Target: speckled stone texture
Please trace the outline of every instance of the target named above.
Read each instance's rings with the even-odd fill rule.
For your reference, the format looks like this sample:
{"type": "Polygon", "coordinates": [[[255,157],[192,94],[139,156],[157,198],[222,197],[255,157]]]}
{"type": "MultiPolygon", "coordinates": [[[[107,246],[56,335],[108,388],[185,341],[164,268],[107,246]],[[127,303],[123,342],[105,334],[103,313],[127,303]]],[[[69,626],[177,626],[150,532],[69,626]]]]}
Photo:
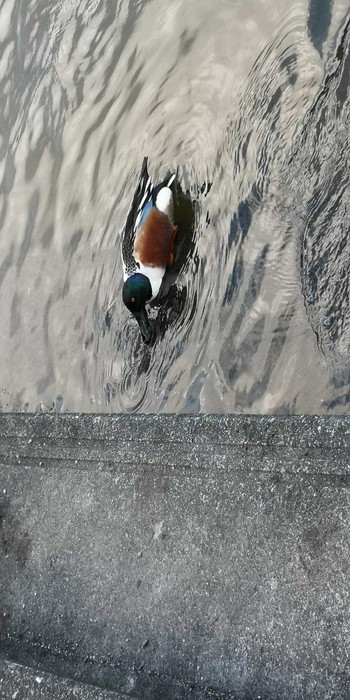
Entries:
{"type": "Polygon", "coordinates": [[[66,678],[62,678],[43,672],[39,672],[24,666],[4,660],[0,658],[0,700],[29,700],[34,698],[36,700],[130,700],[130,696],[113,692],[82,684],[66,678]]]}
{"type": "MultiPolygon", "coordinates": [[[[350,451],[350,418],[326,417],[159,416],[29,415],[4,414],[0,416],[0,652],[3,658],[52,674],[146,700],[185,700],[232,699],[243,700],[346,699],[350,698],[350,451]]],[[[28,697],[49,698],[57,696],[33,694],[28,697]]]]}

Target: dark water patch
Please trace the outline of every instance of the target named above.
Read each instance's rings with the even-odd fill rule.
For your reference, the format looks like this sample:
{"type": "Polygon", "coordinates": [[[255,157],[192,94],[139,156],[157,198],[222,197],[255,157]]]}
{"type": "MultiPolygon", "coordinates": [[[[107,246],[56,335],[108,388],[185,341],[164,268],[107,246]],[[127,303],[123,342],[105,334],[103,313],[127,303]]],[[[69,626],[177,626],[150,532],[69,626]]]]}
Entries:
{"type": "Polygon", "coordinates": [[[41,239],[41,243],[44,249],[49,248],[54,236],[54,227],[51,223],[46,229],[43,234],[41,239]]]}
{"type": "Polygon", "coordinates": [[[20,248],[18,257],[17,262],[17,267],[19,272],[22,267],[30,246],[33,232],[35,226],[39,203],[39,193],[36,191],[33,195],[29,204],[27,222],[25,230],[24,235],[23,241],[20,248]]]}
{"type": "Polygon", "coordinates": [[[1,287],[8,271],[10,270],[14,260],[14,254],[15,248],[14,244],[12,244],[9,252],[5,258],[2,261],[0,265],[0,287],[1,287]]]}
{"type": "Polygon", "coordinates": [[[12,300],[11,305],[11,315],[10,332],[10,336],[13,336],[19,328],[20,320],[20,308],[21,310],[20,300],[17,294],[15,293],[12,300]]]}
{"type": "Polygon", "coordinates": [[[73,258],[77,251],[83,235],[83,230],[76,230],[72,235],[69,242],[64,250],[64,254],[66,258],[74,263],[73,258]]]}
{"type": "Polygon", "coordinates": [[[231,304],[234,296],[234,294],[238,287],[240,282],[243,277],[244,269],[244,265],[243,254],[241,250],[239,250],[235,261],[231,276],[226,289],[223,304],[227,305],[231,304]]]}
{"type": "Polygon", "coordinates": [[[333,0],[309,0],[308,15],[308,30],[313,44],[322,57],[323,45],[327,38],[331,22],[332,16],[333,0]]]}

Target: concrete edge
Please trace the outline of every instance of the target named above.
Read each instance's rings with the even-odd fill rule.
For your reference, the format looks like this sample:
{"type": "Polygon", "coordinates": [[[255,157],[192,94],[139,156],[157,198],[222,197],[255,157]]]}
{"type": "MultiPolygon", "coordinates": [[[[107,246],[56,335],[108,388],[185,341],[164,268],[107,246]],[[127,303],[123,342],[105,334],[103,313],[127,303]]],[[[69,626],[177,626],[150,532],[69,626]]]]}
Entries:
{"type": "Polygon", "coordinates": [[[84,439],[143,442],[199,443],[242,445],[321,447],[344,448],[350,447],[350,416],[328,416],[306,415],[287,416],[263,415],[207,414],[76,414],[69,413],[58,414],[0,413],[0,437],[21,437],[30,439],[45,432],[47,439],[84,439]]]}

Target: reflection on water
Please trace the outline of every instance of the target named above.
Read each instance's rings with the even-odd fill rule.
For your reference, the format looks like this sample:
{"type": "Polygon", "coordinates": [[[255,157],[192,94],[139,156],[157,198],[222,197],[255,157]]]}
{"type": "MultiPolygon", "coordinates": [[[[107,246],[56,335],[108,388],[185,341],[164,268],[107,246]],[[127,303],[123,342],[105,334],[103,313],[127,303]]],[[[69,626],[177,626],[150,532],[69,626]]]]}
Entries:
{"type": "Polygon", "coordinates": [[[1,332],[0,409],[95,411],[270,412],[348,412],[350,398],[348,351],[350,340],[349,281],[349,99],[350,31],[346,0],[273,0],[201,1],[170,0],[166,7],[161,0],[93,0],[82,3],[4,0],[0,24],[1,136],[0,147],[1,190],[0,287],[1,332]],[[197,203],[194,242],[162,306],[151,310],[159,331],[154,347],[146,347],[122,302],[121,232],[144,155],[148,155],[154,181],[176,167],[183,187],[197,203]]]}

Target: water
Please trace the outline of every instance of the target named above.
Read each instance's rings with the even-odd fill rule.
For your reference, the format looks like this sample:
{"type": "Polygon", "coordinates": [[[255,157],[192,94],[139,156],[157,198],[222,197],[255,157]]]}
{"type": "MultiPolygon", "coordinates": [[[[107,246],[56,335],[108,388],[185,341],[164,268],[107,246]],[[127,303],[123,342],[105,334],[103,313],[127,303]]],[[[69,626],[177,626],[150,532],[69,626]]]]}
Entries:
{"type": "Polygon", "coordinates": [[[137,0],[46,3],[42,0],[4,0],[0,14],[1,146],[0,335],[0,397],[2,410],[139,411],[287,413],[348,412],[350,399],[349,349],[350,335],[349,288],[349,137],[350,115],[349,76],[349,8],[347,0],[268,0],[200,0],[137,0]],[[174,167],[197,203],[194,249],[177,278],[175,293],[157,313],[160,331],[154,347],[142,345],[137,326],[121,303],[121,232],[144,154],[149,156],[149,169],[155,180],[174,167]]]}

